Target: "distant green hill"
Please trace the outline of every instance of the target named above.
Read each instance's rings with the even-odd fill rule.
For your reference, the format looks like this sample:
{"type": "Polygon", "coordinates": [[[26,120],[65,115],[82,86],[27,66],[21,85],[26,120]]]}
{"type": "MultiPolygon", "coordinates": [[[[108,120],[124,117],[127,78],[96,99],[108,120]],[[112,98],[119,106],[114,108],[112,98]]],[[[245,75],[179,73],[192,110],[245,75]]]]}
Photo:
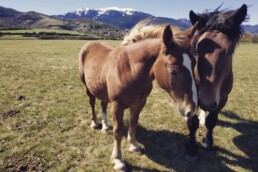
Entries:
{"type": "Polygon", "coordinates": [[[118,39],[123,37],[123,32],[122,30],[104,23],[98,22],[88,19],[75,19],[67,20],[59,19],[55,17],[47,16],[47,15],[35,12],[20,12],[9,8],[5,8],[0,6],[0,30],[24,29],[60,29],[79,32],[84,34],[95,35],[96,37],[103,38],[118,39]]]}

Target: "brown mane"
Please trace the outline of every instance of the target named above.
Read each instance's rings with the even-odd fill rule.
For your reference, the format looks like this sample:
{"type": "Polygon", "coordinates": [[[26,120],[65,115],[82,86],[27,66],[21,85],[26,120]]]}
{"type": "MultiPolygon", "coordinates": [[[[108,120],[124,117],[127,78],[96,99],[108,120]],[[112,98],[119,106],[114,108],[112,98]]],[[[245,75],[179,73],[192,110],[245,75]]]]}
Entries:
{"type": "MultiPolygon", "coordinates": [[[[164,28],[168,25],[166,24],[159,24],[161,25],[155,24],[151,24],[151,20],[150,19],[146,19],[146,20],[141,21],[132,28],[128,34],[126,34],[121,44],[122,46],[137,42],[144,39],[151,38],[160,38],[162,37],[164,28]]],[[[173,40],[174,44],[184,48],[185,49],[189,49],[191,48],[189,42],[188,44],[189,39],[185,33],[186,32],[179,31],[181,30],[177,27],[170,25],[170,27],[173,33],[173,40]]]]}

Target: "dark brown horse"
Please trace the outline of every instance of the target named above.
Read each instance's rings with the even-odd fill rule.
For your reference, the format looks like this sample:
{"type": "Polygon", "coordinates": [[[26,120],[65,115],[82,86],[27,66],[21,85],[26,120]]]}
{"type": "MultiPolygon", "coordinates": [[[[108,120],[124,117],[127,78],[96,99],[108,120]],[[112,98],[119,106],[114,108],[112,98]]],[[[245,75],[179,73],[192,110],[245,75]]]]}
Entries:
{"type": "MultiPolygon", "coordinates": [[[[206,149],[211,150],[213,143],[213,130],[217,122],[218,114],[227,102],[228,96],[232,89],[233,81],[232,62],[235,49],[241,37],[242,33],[241,23],[246,19],[247,11],[247,7],[244,3],[238,10],[225,10],[219,11],[217,8],[215,11],[201,14],[197,14],[192,11],[191,10],[189,15],[192,24],[199,23],[200,25],[199,29],[192,47],[194,56],[196,60],[195,75],[198,91],[199,105],[202,109],[201,116],[202,117],[208,112],[207,118],[201,120],[205,125],[207,129],[206,135],[204,137],[202,146],[206,149]]],[[[190,122],[193,127],[192,132],[196,131],[198,127],[198,120],[191,120],[190,122]]],[[[192,151],[192,155],[196,155],[197,146],[192,151]]]]}
{"type": "Polygon", "coordinates": [[[124,169],[125,165],[122,159],[121,146],[121,142],[123,135],[123,115],[126,108],[130,109],[131,116],[129,125],[128,138],[130,144],[129,151],[141,152],[136,140],[135,135],[136,128],[138,121],[139,115],[146,102],[147,97],[150,93],[152,89],[152,82],[155,78],[159,86],[166,90],[178,106],[179,111],[183,116],[190,117],[196,115],[197,103],[197,95],[193,73],[193,65],[190,59],[192,57],[190,52],[191,46],[191,38],[196,30],[195,26],[182,33],[180,37],[173,38],[172,30],[167,26],[162,34],[163,39],[158,38],[150,39],[145,39],[136,43],[125,46],[121,46],[116,48],[105,43],[95,42],[88,43],[81,49],[79,57],[79,67],[80,77],[86,88],[86,92],[88,96],[92,111],[92,128],[97,125],[95,109],[95,98],[101,99],[104,129],[107,129],[106,116],[105,117],[107,104],[110,103],[113,122],[114,145],[111,159],[114,164],[114,169],[119,170],[124,169]]]}
{"type": "MultiPolygon", "coordinates": [[[[201,112],[199,118],[201,119],[201,123],[205,123],[207,130],[206,136],[204,137],[202,146],[206,149],[212,149],[213,139],[212,133],[217,121],[219,112],[224,107],[226,103],[233,84],[232,59],[235,48],[239,41],[242,34],[241,23],[245,20],[247,12],[247,6],[243,5],[242,7],[236,10],[220,11],[217,8],[215,11],[202,14],[196,14],[192,11],[190,11],[190,19],[193,24],[199,23],[198,32],[195,34],[192,48],[192,52],[195,57],[194,61],[195,67],[195,78],[197,86],[199,102],[199,106],[201,107],[201,112]],[[206,121],[204,117],[209,112],[206,121]]],[[[144,38],[153,37],[161,37],[161,30],[162,26],[158,25],[146,25],[148,21],[136,26],[135,29],[126,36],[123,41],[124,45],[136,42],[144,38]]],[[[195,116],[187,118],[187,123],[190,133],[190,139],[186,146],[186,154],[188,158],[196,160],[197,158],[197,149],[198,147],[196,141],[195,134],[199,126],[199,119],[195,116]]]]}

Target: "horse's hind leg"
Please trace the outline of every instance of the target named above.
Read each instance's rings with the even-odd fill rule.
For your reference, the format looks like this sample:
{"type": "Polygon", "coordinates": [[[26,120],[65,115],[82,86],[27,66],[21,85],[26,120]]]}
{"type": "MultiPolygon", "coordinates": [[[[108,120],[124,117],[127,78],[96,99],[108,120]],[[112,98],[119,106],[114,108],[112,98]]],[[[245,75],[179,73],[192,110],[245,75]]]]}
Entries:
{"type": "Polygon", "coordinates": [[[102,131],[104,131],[108,130],[109,126],[108,127],[107,115],[106,111],[108,103],[101,101],[102,113],[102,131]]]}
{"type": "Polygon", "coordinates": [[[134,107],[131,107],[130,110],[131,116],[129,126],[128,137],[127,137],[129,144],[130,142],[129,151],[131,152],[135,152],[139,154],[143,153],[141,151],[141,150],[136,141],[136,136],[135,138],[136,132],[136,128],[138,123],[139,115],[146,102],[145,100],[143,103],[138,106],[134,107]]]}
{"type": "Polygon", "coordinates": [[[91,115],[91,127],[95,129],[96,127],[97,129],[98,124],[97,126],[97,121],[95,109],[95,102],[96,98],[92,95],[88,89],[86,87],[86,94],[87,94],[89,98],[89,102],[91,107],[91,112],[92,110],[91,115]]]}

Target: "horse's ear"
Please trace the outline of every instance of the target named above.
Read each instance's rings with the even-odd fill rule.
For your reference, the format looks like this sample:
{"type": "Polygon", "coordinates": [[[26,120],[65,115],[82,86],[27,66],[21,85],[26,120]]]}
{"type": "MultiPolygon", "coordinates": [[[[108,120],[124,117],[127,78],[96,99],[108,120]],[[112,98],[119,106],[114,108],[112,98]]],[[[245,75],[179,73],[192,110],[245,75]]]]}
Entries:
{"type": "Polygon", "coordinates": [[[198,31],[199,26],[199,22],[197,22],[194,24],[195,25],[191,27],[185,31],[184,32],[185,35],[190,39],[191,39],[196,31],[197,29],[198,31]]]}
{"type": "Polygon", "coordinates": [[[166,47],[170,47],[172,43],[173,37],[173,33],[171,29],[170,25],[167,25],[165,29],[164,28],[163,37],[163,43],[164,43],[166,47]]]}
{"type": "Polygon", "coordinates": [[[191,10],[189,13],[189,17],[190,21],[192,24],[193,26],[196,22],[200,21],[200,17],[191,10]]]}
{"type": "Polygon", "coordinates": [[[234,15],[233,14],[233,19],[235,23],[239,25],[246,19],[247,11],[247,6],[248,5],[244,4],[237,10],[236,11],[234,15]]]}
{"type": "Polygon", "coordinates": [[[198,26],[200,26],[197,28],[201,28],[205,26],[206,20],[202,18],[202,17],[195,13],[191,10],[189,13],[189,17],[190,21],[192,24],[193,25],[194,25],[198,22],[199,22],[198,26]]]}

